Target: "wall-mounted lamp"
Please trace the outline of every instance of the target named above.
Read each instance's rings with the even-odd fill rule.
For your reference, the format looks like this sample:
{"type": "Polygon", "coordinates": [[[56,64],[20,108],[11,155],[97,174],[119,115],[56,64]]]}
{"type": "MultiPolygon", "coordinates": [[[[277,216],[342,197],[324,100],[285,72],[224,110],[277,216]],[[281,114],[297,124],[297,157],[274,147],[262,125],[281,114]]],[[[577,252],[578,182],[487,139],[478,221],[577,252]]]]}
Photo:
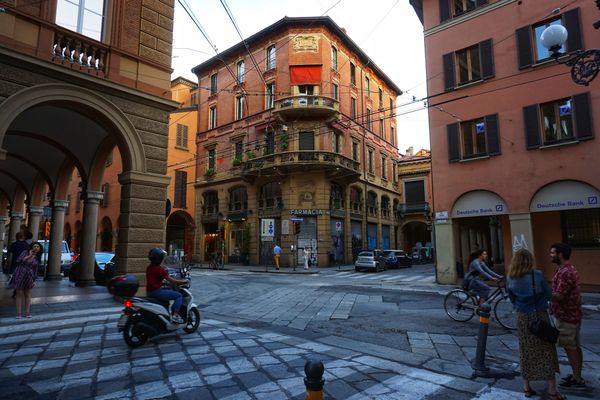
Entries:
{"type": "Polygon", "coordinates": [[[600,49],[578,50],[574,52],[565,59],[561,59],[565,54],[560,51],[566,41],[568,36],[568,32],[566,28],[558,23],[547,27],[541,34],[540,38],[541,44],[550,51],[551,55],[557,63],[566,65],[571,67],[571,78],[577,84],[586,86],[596,78],[600,69],[600,49]]]}

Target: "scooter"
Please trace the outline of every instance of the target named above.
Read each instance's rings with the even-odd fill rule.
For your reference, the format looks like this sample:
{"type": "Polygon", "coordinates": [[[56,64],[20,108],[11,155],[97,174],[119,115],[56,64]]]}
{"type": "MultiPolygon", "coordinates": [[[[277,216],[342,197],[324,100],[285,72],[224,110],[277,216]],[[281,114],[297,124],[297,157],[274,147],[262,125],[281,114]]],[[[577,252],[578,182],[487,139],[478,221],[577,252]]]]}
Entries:
{"type": "MultiPolygon", "coordinates": [[[[187,333],[193,333],[198,329],[201,317],[198,307],[194,302],[193,295],[189,290],[191,279],[187,268],[181,268],[179,272],[180,278],[189,280],[187,284],[179,285],[172,285],[170,289],[182,293],[183,301],[179,314],[184,321],[183,325],[172,321],[170,311],[173,301],[163,301],[148,297],[125,297],[123,313],[117,324],[118,331],[123,333],[124,340],[130,347],[135,348],[142,346],[149,339],[162,334],[169,333],[181,328],[187,333]]],[[[120,278],[122,285],[126,285],[125,281],[132,278],[131,276],[117,276],[111,281],[111,285],[118,286],[120,278]]]]}

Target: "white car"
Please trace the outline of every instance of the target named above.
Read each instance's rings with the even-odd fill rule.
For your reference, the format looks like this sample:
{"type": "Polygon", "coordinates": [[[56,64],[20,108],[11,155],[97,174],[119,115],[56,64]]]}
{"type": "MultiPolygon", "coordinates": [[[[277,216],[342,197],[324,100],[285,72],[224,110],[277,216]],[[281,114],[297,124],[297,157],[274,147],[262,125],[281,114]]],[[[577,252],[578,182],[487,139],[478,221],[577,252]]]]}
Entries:
{"type": "Polygon", "coordinates": [[[382,254],[380,250],[370,250],[366,251],[361,251],[358,255],[357,259],[355,263],[355,271],[359,271],[363,269],[369,270],[371,269],[378,273],[381,270],[385,269],[385,265],[381,265],[380,258],[382,254]]]}
{"type": "MultiPolygon", "coordinates": [[[[68,271],[70,270],[72,261],[72,254],[68,244],[64,239],[61,244],[61,273],[66,276],[68,276],[68,271]]],[[[46,270],[48,261],[48,252],[49,240],[39,240],[38,242],[43,246],[42,263],[43,268],[39,271],[40,275],[45,275],[46,270]]]]}

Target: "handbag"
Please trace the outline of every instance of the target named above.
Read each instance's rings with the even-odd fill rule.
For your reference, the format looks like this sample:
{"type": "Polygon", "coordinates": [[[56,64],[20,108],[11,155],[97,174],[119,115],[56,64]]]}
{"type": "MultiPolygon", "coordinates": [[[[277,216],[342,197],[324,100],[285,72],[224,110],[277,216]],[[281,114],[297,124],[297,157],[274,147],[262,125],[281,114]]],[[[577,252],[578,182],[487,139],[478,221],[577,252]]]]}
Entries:
{"type": "MultiPolygon", "coordinates": [[[[530,332],[537,337],[542,340],[552,344],[556,344],[560,333],[558,329],[550,323],[546,321],[541,319],[536,316],[536,319],[531,321],[530,322],[528,327],[530,332]]],[[[537,297],[534,274],[532,269],[532,283],[534,295],[534,306],[537,315],[537,297]]]]}

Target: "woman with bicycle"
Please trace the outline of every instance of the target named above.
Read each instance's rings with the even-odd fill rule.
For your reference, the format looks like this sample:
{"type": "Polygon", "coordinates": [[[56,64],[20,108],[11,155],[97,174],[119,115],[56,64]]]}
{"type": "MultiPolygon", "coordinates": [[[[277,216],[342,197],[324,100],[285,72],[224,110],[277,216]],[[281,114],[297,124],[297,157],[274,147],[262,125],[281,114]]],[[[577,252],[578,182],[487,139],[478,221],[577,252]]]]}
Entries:
{"type": "Polygon", "coordinates": [[[516,252],[508,269],[507,292],[517,314],[517,330],[518,334],[521,372],[525,397],[537,396],[537,392],[529,385],[531,380],[546,380],[548,384],[548,396],[550,400],[561,400],[566,398],[557,391],[555,374],[559,372],[559,368],[556,348],[554,344],[542,340],[529,331],[530,322],[537,319],[544,320],[549,323],[548,308],[548,303],[551,299],[551,290],[541,271],[535,269],[533,265],[533,256],[527,249],[521,249],[516,252]]]}
{"type": "Polygon", "coordinates": [[[479,299],[479,304],[483,304],[487,299],[491,289],[483,280],[489,280],[498,281],[503,277],[490,269],[486,266],[487,252],[482,249],[474,251],[471,255],[471,260],[469,266],[469,270],[466,278],[464,279],[468,281],[467,288],[468,290],[473,292],[479,299]]]}

